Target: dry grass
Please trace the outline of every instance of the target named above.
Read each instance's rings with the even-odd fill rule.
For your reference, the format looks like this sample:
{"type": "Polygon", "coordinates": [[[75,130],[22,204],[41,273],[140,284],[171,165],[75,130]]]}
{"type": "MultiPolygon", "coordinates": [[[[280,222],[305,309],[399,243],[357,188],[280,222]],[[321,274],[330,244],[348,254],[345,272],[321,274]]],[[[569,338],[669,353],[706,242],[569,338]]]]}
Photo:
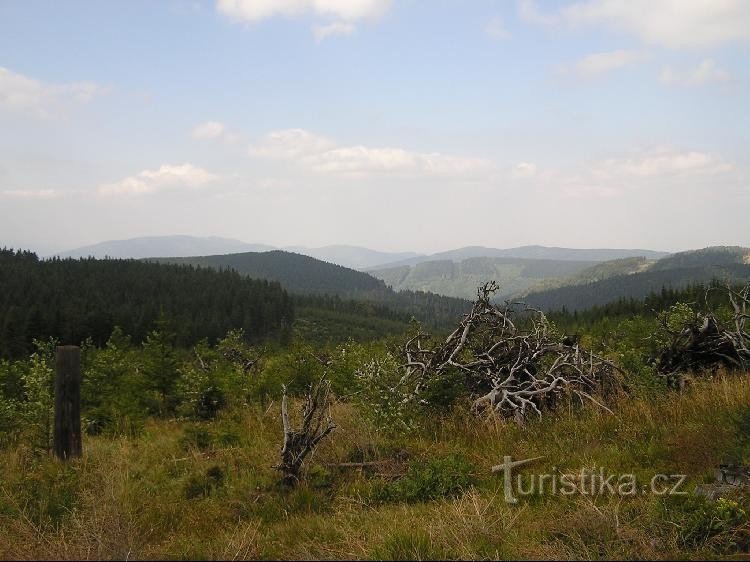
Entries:
{"type": "Polygon", "coordinates": [[[709,543],[688,548],[679,541],[679,523],[665,518],[655,497],[532,497],[512,507],[503,501],[501,479],[490,475],[488,469],[507,453],[517,458],[544,456],[532,469],[541,472],[556,467],[573,473],[591,466],[648,476],[658,472],[684,471],[693,486],[707,477],[719,463],[738,452],[737,418],[750,412],[750,375],[699,382],[683,394],[671,394],[655,399],[621,400],[615,417],[595,408],[560,413],[556,419],[532,423],[523,429],[499,420],[481,421],[460,412],[436,421],[418,435],[386,436],[366,424],[350,404],[336,404],[334,415],[339,428],[316,454],[309,483],[294,491],[281,489],[274,469],[280,438],[277,406],[235,412],[202,427],[214,436],[214,444],[204,451],[184,447],[185,423],[170,421],[150,421],[142,435],[133,439],[86,438],[84,458],[64,466],[21,447],[1,453],[0,466],[0,559],[200,558],[244,559],[281,557],[289,559],[432,558],[500,559],[519,558],[696,558],[718,554],[709,543]],[[327,464],[389,456],[403,449],[414,459],[461,453],[476,465],[480,483],[457,498],[410,504],[368,502],[368,493],[383,477],[368,470],[324,468],[327,464]],[[189,495],[195,482],[204,483],[213,469],[223,476],[197,495],[189,495]],[[220,441],[226,432],[235,435],[229,444],[220,441]]]}

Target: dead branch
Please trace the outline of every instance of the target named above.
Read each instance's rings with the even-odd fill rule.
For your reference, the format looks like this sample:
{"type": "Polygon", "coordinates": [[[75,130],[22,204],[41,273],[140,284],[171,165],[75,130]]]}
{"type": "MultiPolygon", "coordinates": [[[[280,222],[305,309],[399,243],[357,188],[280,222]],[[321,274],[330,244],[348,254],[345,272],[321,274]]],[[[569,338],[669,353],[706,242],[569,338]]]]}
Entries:
{"type": "Polygon", "coordinates": [[[499,288],[494,281],[480,286],[472,309],[443,343],[430,348],[428,336],[420,331],[404,345],[405,373],[401,383],[413,383],[414,392],[410,398],[416,397],[429,381],[450,370],[457,370],[464,373],[467,386],[474,396],[474,410],[489,408],[522,424],[531,412],[541,417],[544,409],[553,409],[563,396],[574,397],[603,406],[594,396],[605,396],[619,388],[620,371],[614,364],[580,348],[576,337],[560,337],[543,313],[520,303],[505,303],[504,307],[491,303],[491,297],[499,288]]]}
{"type": "MultiPolygon", "coordinates": [[[[743,288],[737,291],[730,286],[726,287],[728,302],[731,307],[732,317],[730,323],[723,323],[714,312],[699,313],[676,328],[669,326],[665,315],[661,319],[661,328],[670,340],[659,353],[656,359],[656,369],[666,380],[669,386],[681,387],[688,373],[711,373],[722,367],[731,370],[745,370],[750,368],[750,336],[746,327],[746,322],[750,317],[748,310],[750,303],[750,282],[743,288]]],[[[706,293],[706,304],[708,299],[709,289],[706,293]]]]}
{"type": "Polygon", "coordinates": [[[329,414],[330,402],[330,383],[323,379],[316,384],[312,385],[305,397],[305,403],[302,415],[302,422],[299,429],[292,428],[289,417],[287,396],[285,387],[281,405],[284,438],[281,450],[281,462],[275,467],[282,472],[284,484],[295,485],[299,480],[303,462],[315,449],[318,445],[336,426],[329,414]]]}

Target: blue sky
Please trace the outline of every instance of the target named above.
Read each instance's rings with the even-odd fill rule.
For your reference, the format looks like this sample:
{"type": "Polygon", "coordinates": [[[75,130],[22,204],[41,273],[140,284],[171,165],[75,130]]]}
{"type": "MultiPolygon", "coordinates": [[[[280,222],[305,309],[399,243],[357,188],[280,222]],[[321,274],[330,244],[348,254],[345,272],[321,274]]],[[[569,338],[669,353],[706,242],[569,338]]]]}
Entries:
{"type": "Polygon", "coordinates": [[[84,2],[0,1],[0,243],[48,252],[107,239],[166,234],[218,235],[278,245],[358,244],[385,250],[435,251],[471,244],[501,247],[533,243],[579,247],[612,246],[676,250],[715,244],[750,244],[748,164],[750,153],[749,77],[750,3],[743,0],[587,0],[566,2],[417,0],[261,0],[84,2]]]}

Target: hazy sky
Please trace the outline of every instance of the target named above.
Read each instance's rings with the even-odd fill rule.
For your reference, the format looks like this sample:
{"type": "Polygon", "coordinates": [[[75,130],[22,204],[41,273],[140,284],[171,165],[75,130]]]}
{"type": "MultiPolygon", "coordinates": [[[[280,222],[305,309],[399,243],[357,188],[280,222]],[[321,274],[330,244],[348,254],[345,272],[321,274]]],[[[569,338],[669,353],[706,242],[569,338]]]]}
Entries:
{"type": "Polygon", "coordinates": [[[750,0],[586,0],[566,2],[423,0],[372,0],[64,1],[0,0],[0,245],[21,246],[45,252],[111,239],[168,234],[216,235],[275,245],[357,244],[384,250],[436,251],[473,244],[501,247],[535,244],[581,247],[641,247],[674,250],[717,244],[750,244],[750,0]]]}

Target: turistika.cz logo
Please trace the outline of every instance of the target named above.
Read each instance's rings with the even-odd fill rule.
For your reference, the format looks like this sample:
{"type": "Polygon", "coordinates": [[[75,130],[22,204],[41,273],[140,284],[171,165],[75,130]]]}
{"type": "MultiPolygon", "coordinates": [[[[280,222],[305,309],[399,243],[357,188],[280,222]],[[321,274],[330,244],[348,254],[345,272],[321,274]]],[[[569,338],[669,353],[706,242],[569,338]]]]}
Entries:
{"type": "Polygon", "coordinates": [[[681,490],[687,476],[683,474],[655,474],[646,482],[640,482],[635,474],[629,473],[618,474],[609,472],[603,468],[592,469],[581,469],[579,473],[561,472],[554,466],[552,472],[535,474],[519,474],[515,469],[543,458],[539,457],[514,461],[511,456],[505,456],[502,463],[492,467],[492,472],[503,474],[504,484],[504,497],[506,502],[512,504],[518,503],[518,496],[557,495],[571,496],[576,495],[599,496],[635,496],[641,494],[668,495],[684,495],[688,492],[681,490]]]}

